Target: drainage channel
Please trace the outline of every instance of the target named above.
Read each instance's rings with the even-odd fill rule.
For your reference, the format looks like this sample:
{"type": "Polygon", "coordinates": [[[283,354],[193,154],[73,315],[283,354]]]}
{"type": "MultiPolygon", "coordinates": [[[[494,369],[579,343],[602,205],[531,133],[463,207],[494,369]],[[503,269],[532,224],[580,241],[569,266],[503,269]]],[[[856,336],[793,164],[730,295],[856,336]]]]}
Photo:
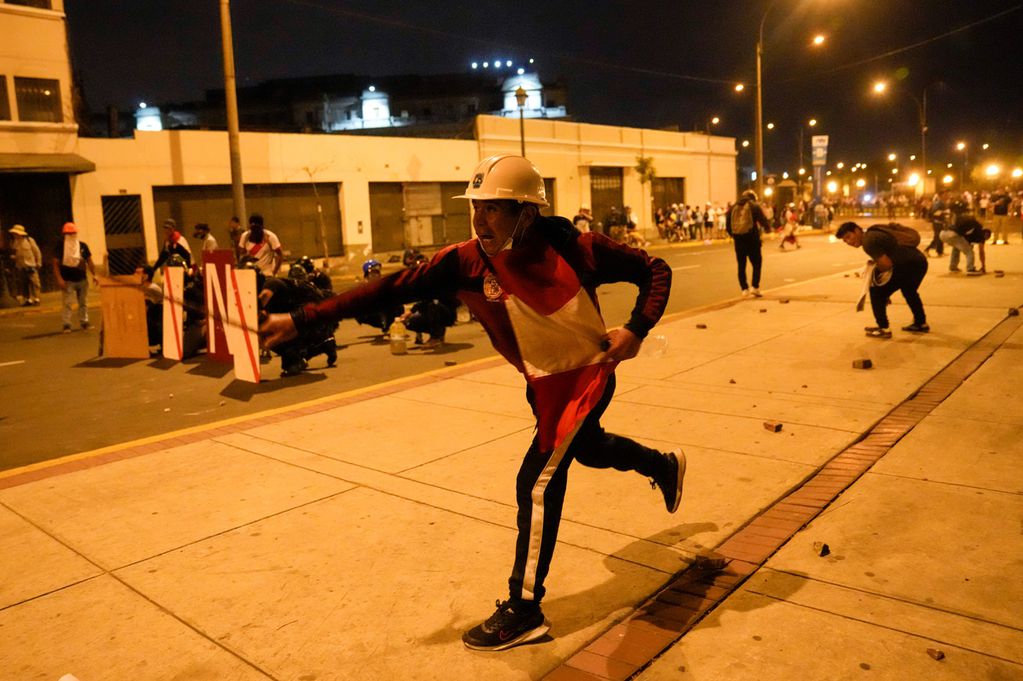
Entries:
{"type": "Polygon", "coordinates": [[[544,677],[544,681],[623,681],[634,677],[721,603],[799,531],[814,519],[890,450],[903,437],[945,400],[997,350],[1023,323],[1023,317],[1012,315],[1002,321],[880,420],[856,442],[837,454],[794,488],[731,535],[713,550],[726,560],[722,569],[709,569],[698,562],[679,573],[660,591],[638,607],[627,619],[613,626],[544,677]]]}

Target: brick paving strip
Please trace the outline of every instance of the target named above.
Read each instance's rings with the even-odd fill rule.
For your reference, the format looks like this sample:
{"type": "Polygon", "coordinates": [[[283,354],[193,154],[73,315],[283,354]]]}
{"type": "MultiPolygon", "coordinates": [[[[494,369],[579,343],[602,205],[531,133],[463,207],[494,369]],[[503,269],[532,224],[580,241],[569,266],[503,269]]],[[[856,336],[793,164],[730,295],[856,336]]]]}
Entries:
{"type": "Polygon", "coordinates": [[[1023,318],[1011,315],[998,324],[865,433],[859,440],[832,458],[794,488],[726,539],[713,550],[727,561],[724,569],[712,570],[695,563],[676,575],[663,589],[643,603],[623,621],[613,626],[544,677],[544,681],[623,681],[634,677],[721,603],[801,529],[815,518],[879,460],[904,436],[946,399],[998,349],[1023,323],[1023,318]]]}

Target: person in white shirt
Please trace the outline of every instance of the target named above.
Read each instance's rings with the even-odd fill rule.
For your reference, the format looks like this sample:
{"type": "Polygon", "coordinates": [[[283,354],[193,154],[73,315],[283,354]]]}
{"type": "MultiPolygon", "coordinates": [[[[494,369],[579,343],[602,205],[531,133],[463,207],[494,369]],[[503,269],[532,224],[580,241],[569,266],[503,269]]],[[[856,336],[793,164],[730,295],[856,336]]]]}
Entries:
{"type": "Polygon", "coordinates": [[[194,228],[192,237],[200,241],[200,251],[196,263],[197,267],[201,269],[205,259],[205,253],[216,250],[218,246],[216,238],[210,232],[210,226],[206,223],[197,223],[194,228]]]}
{"type": "Polygon", "coordinates": [[[264,228],[264,220],[262,215],[254,212],[249,218],[249,229],[241,235],[238,246],[244,257],[250,257],[255,260],[260,271],[266,276],[276,276],[283,261],[283,251],[278,237],[271,231],[264,228]]]}

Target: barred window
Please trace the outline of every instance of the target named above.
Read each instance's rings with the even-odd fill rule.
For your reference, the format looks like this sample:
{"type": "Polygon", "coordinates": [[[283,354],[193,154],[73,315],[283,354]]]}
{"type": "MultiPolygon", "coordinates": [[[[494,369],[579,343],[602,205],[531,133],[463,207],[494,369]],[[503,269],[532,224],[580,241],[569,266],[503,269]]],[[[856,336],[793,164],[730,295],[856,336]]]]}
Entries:
{"type": "Polygon", "coordinates": [[[20,121],[47,122],[63,122],[63,117],[59,84],[59,80],[15,77],[15,91],[20,121]]]}
{"type": "Polygon", "coordinates": [[[9,100],[7,90],[7,85],[6,76],[0,74],[0,120],[10,120],[11,116],[9,100]]]}
{"type": "Polygon", "coordinates": [[[52,9],[52,5],[51,0],[3,0],[7,4],[18,5],[42,9],[52,9]]]}

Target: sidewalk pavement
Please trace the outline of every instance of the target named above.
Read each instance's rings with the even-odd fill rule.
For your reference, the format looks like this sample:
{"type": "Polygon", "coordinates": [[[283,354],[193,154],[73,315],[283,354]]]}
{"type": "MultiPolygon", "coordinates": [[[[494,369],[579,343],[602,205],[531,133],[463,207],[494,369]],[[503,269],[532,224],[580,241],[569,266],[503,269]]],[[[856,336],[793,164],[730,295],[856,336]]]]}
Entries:
{"type": "MultiPolygon", "coordinates": [[[[921,291],[933,332],[885,341],[863,337],[870,317],[852,312],[860,280],[838,274],[661,321],[645,353],[620,367],[618,393],[603,421],[608,429],[665,449],[681,444],[689,456],[685,498],[677,515],[666,515],[659,495],[639,476],[574,466],[544,606],[553,637],[500,653],[468,652],[459,637],[505,596],[515,537],[514,479],[533,429],[520,377],[496,358],[223,423],[112,447],[0,475],[0,679],[54,679],[70,673],[82,681],[301,679],[643,679],[947,679],[1023,679],[1023,404],[1023,329],[1007,311],[1023,302],[1023,249],[992,248],[988,265],[1007,274],[968,278],[939,271],[946,261],[935,261],[921,291]],[[720,574],[689,567],[697,553],[715,548],[730,561],[720,574]],[[874,369],[852,369],[858,358],[871,358],[874,369]]],[[[911,320],[898,294],[891,309],[895,328],[911,320]]]]}

